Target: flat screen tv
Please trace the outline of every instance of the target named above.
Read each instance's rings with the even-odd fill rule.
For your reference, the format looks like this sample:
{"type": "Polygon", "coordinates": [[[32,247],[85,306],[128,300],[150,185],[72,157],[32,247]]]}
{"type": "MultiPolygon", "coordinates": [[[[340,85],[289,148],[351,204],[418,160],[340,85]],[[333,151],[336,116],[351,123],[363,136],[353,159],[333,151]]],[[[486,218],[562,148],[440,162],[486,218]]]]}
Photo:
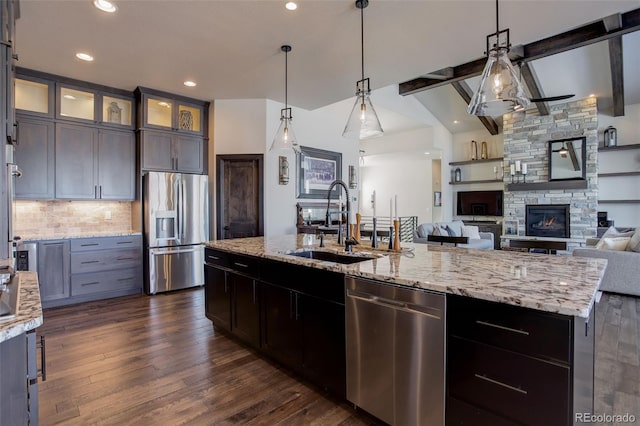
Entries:
{"type": "Polygon", "coordinates": [[[503,190],[493,190],[491,191],[461,191],[457,192],[457,215],[473,215],[496,216],[503,216],[503,190]]]}

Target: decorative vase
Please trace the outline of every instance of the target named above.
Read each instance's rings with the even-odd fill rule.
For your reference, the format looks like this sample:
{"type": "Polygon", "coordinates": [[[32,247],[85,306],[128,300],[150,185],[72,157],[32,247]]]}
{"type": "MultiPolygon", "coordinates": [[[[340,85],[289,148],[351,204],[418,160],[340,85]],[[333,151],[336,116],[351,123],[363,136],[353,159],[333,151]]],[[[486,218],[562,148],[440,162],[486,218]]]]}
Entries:
{"type": "Polygon", "coordinates": [[[180,110],[179,113],[179,125],[180,129],[185,130],[193,130],[193,117],[191,112],[187,110],[180,110]]]}
{"type": "Polygon", "coordinates": [[[488,146],[486,141],[483,141],[481,145],[481,159],[488,159],[488,146]]]}
{"type": "Polygon", "coordinates": [[[121,113],[122,109],[118,105],[116,101],[110,103],[109,107],[107,109],[107,118],[108,122],[112,123],[121,124],[121,113]]]}
{"type": "Polygon", "coordinates": [[[455,169],[454,176],[454,181],[456,182],[460,182],[462,181],[461,170],[459,167],[455,169]]]}
{"type": "Polygon", "coordinates": [[[613,126],[609,126],[604,132],[604,145],[605,147],[609,147],[616,146],[617,144],[617,130],[613,126]]]}
{"type": "Polygon", "coordinates": [[[471,160],[476,160],[478,157],[478,151],[477,142],[474,140],[472,140],[471,143],[471,160]]]}

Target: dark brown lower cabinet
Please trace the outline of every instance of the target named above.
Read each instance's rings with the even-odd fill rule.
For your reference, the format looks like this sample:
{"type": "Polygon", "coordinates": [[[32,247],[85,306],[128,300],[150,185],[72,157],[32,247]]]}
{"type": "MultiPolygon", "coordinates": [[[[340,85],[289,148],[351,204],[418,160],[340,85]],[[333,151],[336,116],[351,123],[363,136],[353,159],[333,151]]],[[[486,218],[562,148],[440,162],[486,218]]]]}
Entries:
{"type": "Polygon", "coordinates": [[[223,269],[205,263],[205,313],[208,318],[213,321],[215,326],[231,332],[231,298],[226,279],[226,271],[223,269]]]}
{"type": "Polygon", "coordinates": [[[228,286],[231,290],[231,332],[250,345],[257,348],[260,344],[260,339],[259,310],[257,281],[252,278],[230,272],[227,272],[227,278],[228,286]]]}
{"type": "Polygon", "coordinates": [[[266,355],[319,386],[341,397],[346,395],[345,316],[343,274],[234,254],[208,248],[205,248],[205,313],[215,326],[230,333],[259,350],[266,355]]]}
{"type": "Polygon", "coordinates": [[[345,325],[345,309],[344,305],[278,286],[262,283],[261,299],[262,311],[262,351],[322,387],[341,397],[346,396],[345,325]]]}
{"type": "Polygon", "coordinates": [[[301,342],[299,338],[302,332],[302,324],[299,320],[299,294],[289,289],[261,282],[262,331],[262,350],[270,356],[288,367],[300,371],[302,352],[301,342]]]}
{"type": "Polygon", "coordinates": [[[593,311],[589,320],[457,296],[447,296],[447,380],[446,425],[496,426],[505,425],[573,425],[575,413],[593,412],[593,380],[594,350],[593,311]]]}
{"type": "Polygon", "coordinates": [[[255,265],[255,261],[245,261],[245,257],[232,256],[225,253],[205,249],[205,315],[213,321],[214,325],[237,336],[243,341],[257,348],[260,344],[260,323],[258,293],[257,283],[254,275],[258,275],[259,268],[255,265]],[[242,273],[234,273],[234,266],[240,269],[242,273]]]}

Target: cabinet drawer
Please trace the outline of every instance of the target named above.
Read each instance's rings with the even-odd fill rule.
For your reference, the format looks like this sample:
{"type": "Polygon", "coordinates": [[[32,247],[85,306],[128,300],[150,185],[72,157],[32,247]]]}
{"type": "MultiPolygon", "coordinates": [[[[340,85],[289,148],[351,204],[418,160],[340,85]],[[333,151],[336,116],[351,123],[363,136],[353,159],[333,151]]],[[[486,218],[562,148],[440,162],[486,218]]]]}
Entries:
{"type": "Polygon", "coordinates": [[[470,339],[533,356],[556,360],[566,363],[570,363],[572,335],[572,318],[555,314],[536,311],[529,309],[462,297],[448,296],[447,301],[449,334],[470,339]]]}
{"type": "Polygon", "coordinates": [[[94,273],[76,274],[72,275],[71,280],[71,296],[75,296],[103,292],[136,288],[142,288],[142,269],[138,267],[134,268],[94,273]]]}
{"type": "Polygon", "coordinates": [[[227,267],[229,266],[229,253],[205,247],[205,263],[218,266],[227,267]]]}
{"type": "Polygon", "coordinates": [[[141,235],[132,235],[130,236],[98,237],[99,238],[79,238],[71,240],[71,251],[74,252],[121,248],[134,247],[141,250],[142,244],[142,239],[141,235]]]}
{"type": "Polygon", "coordinates": [[[258,258],[246,256],[235,254],[229,254],[229,267],[235,271],[256,278],[260,278],[260,259],[258,258]]]}
{"type": "Polygon", "coordinates": [[[536,359],[510,351],[452,336],[449,340],[448,396],[461,400],[509,420],[527,425],[570,425],[570,367],[536,359]]]}
{"type": "Polygon", "coordinates": [[[280,286],[297,291],[304,294],[335,302],[344,305],[345,303],[345,291],[344,274],[331,271],[322,270],[300,265],[288,264],[282,262],[274,261],[264,260],[261,267],[261,280],[280,286]]]}
{"type": "Polygon", "coordinates": [[[126,268],[139,267],[142,265],[141,251],[137,249],[111,250],[103,250],[75,253],[71,253],[71,274],[103,271],[126,268]]]}
{"type": "Polygon", "coordinates": [[[518,423],[502,418],[490,412],[477,407],[454,398],[447,398],[446,405],[446,426],[518,426],[518,423]]]}

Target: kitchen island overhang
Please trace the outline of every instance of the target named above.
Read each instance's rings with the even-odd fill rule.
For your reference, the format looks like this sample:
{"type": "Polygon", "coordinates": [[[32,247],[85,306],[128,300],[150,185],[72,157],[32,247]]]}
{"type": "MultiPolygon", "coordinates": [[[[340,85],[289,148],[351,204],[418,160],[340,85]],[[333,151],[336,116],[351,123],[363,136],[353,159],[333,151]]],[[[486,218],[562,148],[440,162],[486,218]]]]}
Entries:
{"type": "MultiPolygon", "coordinates": [[[[564,256],[554,256],[506,251],[491,251],[421,244],[403,243],[403,251],[399,252],[372,248],[364,242],[354,247],[354,255],[370,254],[376,258],[350,264],[314,260],[292,256],[287,253],[312,248],[304,243],[302,234],[271,237],[260,237],[211,241],[204,244],[209,248],[338,272],[351,276],[372,279],[398,285],[452,294],[588,319],[607,264],[607,260],[564,256]]],[[[338,245],[333,238],[325,237],[327,247],[319,248],[317,244],[312,249],[344,254],[344,248],[338,245]]]]}
{"type": "Polygon", "coordinates": [[[205,244],[205,311],[216,326],[316,384],[390,424],[492,424],[501,423],[564,425],[576,424],[576,413],[590,413],[593,409],[594,357],[594,303],[606,266],[606,260],[482,250],[403,243],[401,252],[369,248],[365,243],[355,247],[353,254],[345,254],[343,246],[325,238],[325,246],[311,245],[301,234],[216,241],[205,244]],[[391,359],[411,359],[418,362],[419,377],[409,368],[389,378],[371,356],[384,353],[391,359]],[[359,302],[367,300],[373,305],[398,309],[391,323],[381,326],[382,311],[371,311],[359,302]],[[445,301],[438,315],[433,307],[416,305],[420,293],[431,293],[445,301]],[[371,288],[371,297],[349,284],[360,281],[371,288]],[[420,314],[422,320],[399,321],[406,313],[420,314]],[[394,299],[407,289],[416,293],[403,301],[394,299]],[[403,383],[409,387],[401,392],[385,383],[403,383]],[[382,389],[384,394],[372,395],[368,389],[382,389]],[[375,294],[386,286],[389,297],[375,294]],[[320,350],[324,355],[322,361],[312,356],[320,350]],[[397,399],[398,394],[417,396],[397,399]]]}

